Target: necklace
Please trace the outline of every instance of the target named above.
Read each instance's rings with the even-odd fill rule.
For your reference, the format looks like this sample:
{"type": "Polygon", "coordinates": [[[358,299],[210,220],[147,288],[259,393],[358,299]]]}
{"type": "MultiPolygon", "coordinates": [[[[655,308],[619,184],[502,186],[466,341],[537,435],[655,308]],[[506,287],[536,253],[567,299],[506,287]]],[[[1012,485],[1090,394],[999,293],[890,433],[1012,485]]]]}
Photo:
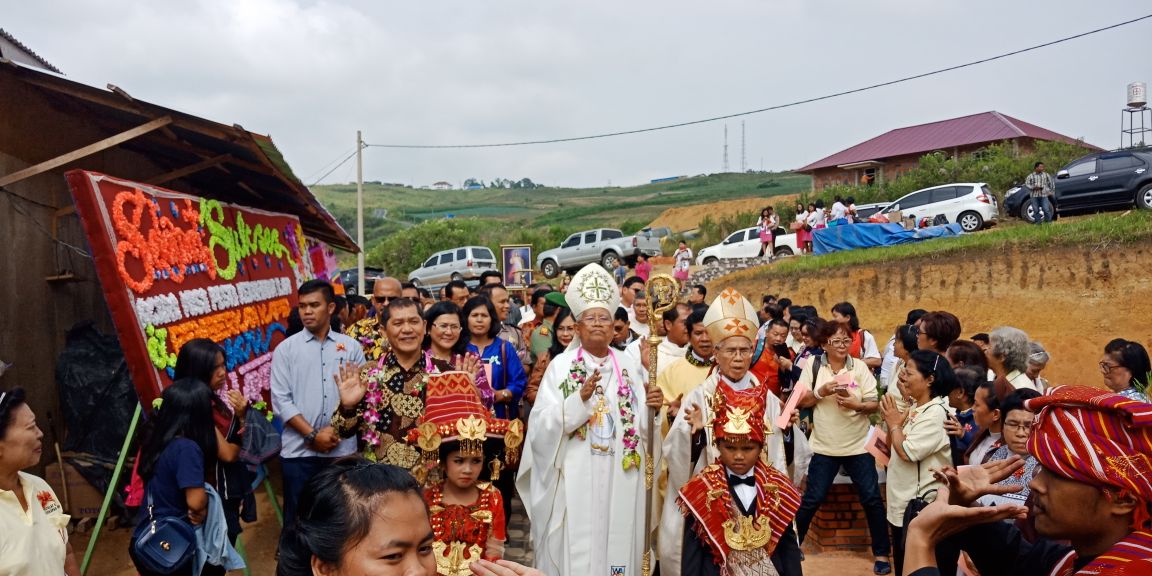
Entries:
{"type": "Polygon", "coordinates": [[[695,354],[691,348],[685,352],[685,357],[689,364],[695,367],[702,368],[709,368],[714,365],[714,359],[701,359],[695,354]]]}

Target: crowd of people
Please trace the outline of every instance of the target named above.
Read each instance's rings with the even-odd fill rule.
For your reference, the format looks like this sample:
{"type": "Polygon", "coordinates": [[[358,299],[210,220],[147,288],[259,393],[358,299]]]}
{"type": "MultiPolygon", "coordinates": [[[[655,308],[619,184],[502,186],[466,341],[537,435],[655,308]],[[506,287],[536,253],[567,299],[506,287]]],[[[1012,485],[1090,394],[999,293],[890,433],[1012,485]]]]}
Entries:
{"type": "MultiPolygon", "coordinates": [[[[766,295],[758,308],[736,290],[724,289],[710,301],[705,285],[688,286],[676,304],[655,309],[641,276],[620,278],[594,263],[568,279],[564,290],[534,285],[520,308],[496,273],[476,287],[450,282],[436,299],[391,277],[376,281],[363,318],[356,297],[339,300],[328,282],[311,280],[298,287],[297,328],[274,350],[271,371],[271,410],[284,424],[280,454],[284,510],[276,574],[724,575],[803,574],[803,542],[840,476],[850,480],[865,515],[875,574],[1152,574],[1152,405],[1145,394],[1152,365],[1141,343],[1119,338],[1102,345],[1097,387],[1051,386],[1043,376],[1050,354],[1018,327],[1002,326],[963,339],[961,318],[949,311],[910,310],[902,324],[871,333],[852,302],[840,302],[825,310],[766,295]],[[519,498],[528,514],[534,569],[506,561],[512,500],[519,498]]],[[[251,480],[238,460],[249,402],[226,387],[225,351],[209,340],[192,340],[179,351],[174,381],[149,419],[136,463],[142,527],[186,523],[196,539],[174,569],[152,556],[147,538],[134,538],[129,553],[141,573],[219,574],[242,565],[234,548],[251,480]]],[[[19,471],[39,462],[41,433],[19,387],[0,392],[0,574],[79,574],[65,528],[69,519],[45,481],[19,471]]]]}

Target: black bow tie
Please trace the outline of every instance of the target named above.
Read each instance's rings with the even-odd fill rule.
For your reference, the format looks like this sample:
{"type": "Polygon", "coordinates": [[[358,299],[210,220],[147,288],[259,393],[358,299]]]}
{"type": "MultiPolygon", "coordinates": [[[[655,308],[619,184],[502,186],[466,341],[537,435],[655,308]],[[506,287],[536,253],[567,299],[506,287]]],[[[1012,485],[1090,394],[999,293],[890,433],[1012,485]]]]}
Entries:
{"type": "Polygon", "coordinates": [[[742,484],[755,487],[755,479],[753,475],[748,476],[743,478],[730,474],[729,473],[728,480],[730,485],[734,486],[742,484]]]}

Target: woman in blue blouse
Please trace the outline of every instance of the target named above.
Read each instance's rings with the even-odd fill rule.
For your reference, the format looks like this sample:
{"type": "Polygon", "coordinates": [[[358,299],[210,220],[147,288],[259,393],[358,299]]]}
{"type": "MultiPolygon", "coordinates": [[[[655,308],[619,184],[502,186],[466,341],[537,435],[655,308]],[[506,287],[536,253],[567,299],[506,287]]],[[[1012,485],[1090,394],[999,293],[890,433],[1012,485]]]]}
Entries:
{"type": "Polygon", "coordinates": [[[512,344],[498,337],[500,329],[494,306],[488,298],[477,296],[468,300],[464,306],[462,313],[467,325],[468,350],[478,355],[486,365],[490,367],[489,383],[495,392],[494,405],[495,416],[504,419],[511,419],[519,417],[519,403],[527,381],[527,374],[512,344]]]}

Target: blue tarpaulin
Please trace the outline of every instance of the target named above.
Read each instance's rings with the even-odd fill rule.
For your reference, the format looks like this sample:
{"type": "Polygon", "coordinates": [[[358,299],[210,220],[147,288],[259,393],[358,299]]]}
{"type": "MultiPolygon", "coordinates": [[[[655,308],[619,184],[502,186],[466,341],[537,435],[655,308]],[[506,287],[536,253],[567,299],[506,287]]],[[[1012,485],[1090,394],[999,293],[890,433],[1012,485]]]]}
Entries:
{"type": "Polygon", "coordinates": [[[885,224],[861,223],[857,224],[833,226],[813,231],[813,243],[814,251],[817,255],[853,249],[883,246],[890,246],[932,238],[953,237],[961,234],[962,230],[959,224],[950,224],[910,230],[905,230],[902,225],[893,223],[885,224]]]}

